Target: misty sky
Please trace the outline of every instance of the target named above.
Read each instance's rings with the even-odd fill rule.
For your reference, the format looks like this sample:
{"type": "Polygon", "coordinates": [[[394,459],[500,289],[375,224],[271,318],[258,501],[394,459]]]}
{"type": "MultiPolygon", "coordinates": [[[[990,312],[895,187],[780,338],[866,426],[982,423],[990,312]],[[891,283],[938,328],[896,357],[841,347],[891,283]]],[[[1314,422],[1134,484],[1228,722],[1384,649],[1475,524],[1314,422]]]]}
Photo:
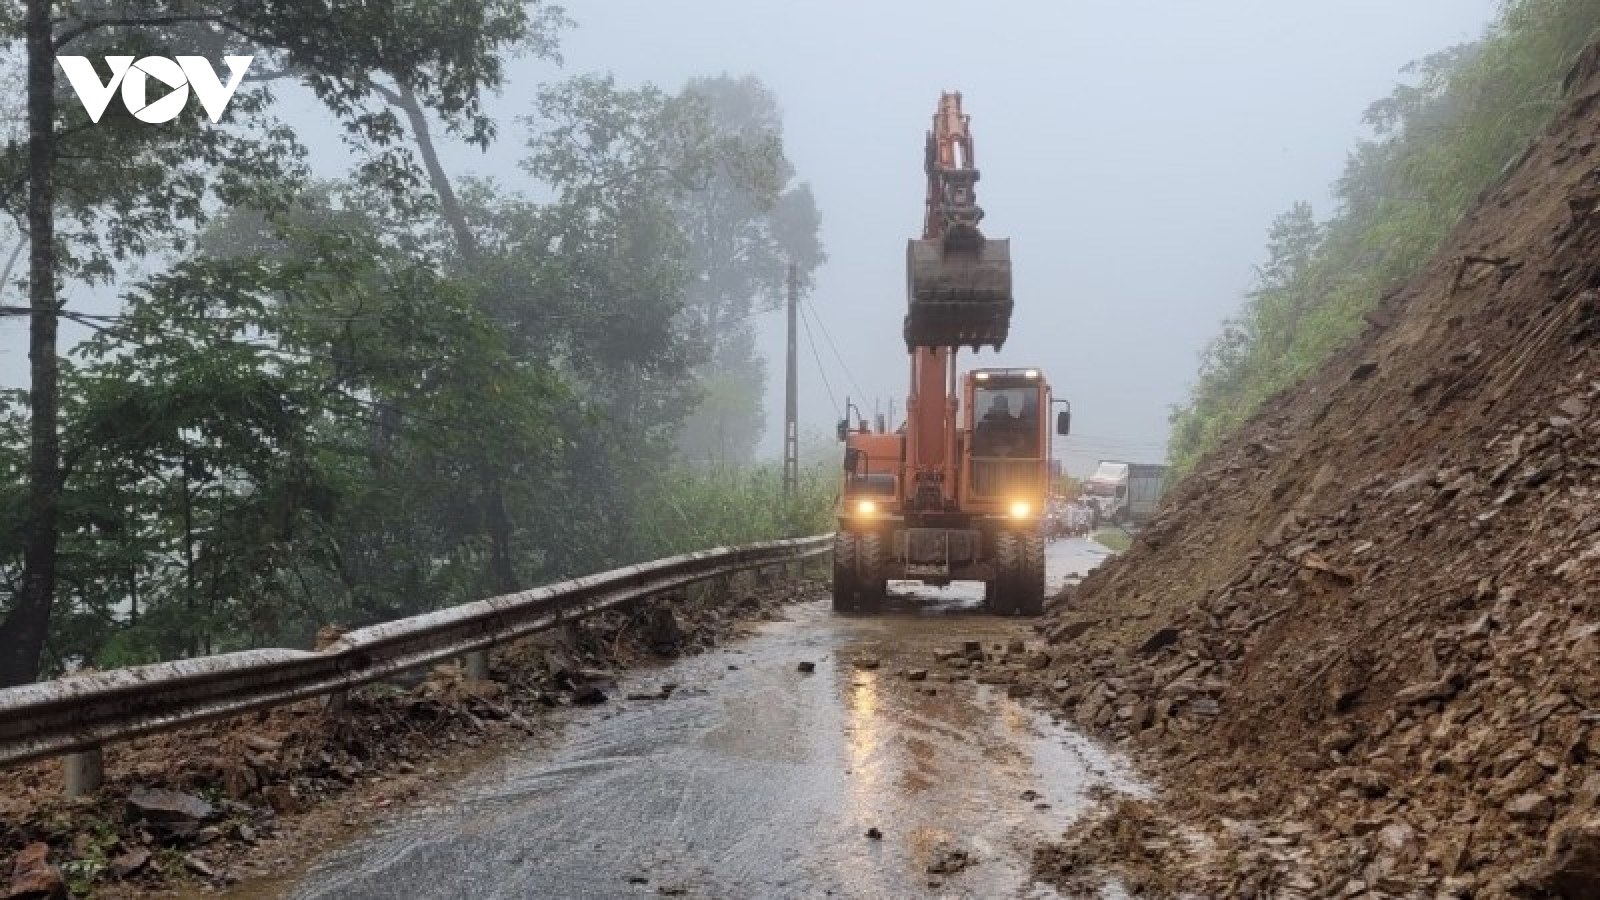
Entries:
{"type": "MultiPolygon", "coordinates": [[[[536,85],[580,72],[612,70],[625,82],[650,81],[673,91],[695,75],[756,74],[772,88],[784,109],[788,155],[817,196],[828,257],[809,302],[843,359],[842,367],[820,328],[814,335],[833,397],[823,383],[805,336],[801,340],[802,430],[828,431],[847,392],[870,413],[874,403],[903,405],[908,372],[900,330],[904,304],[904,242],[921,230],[923,138],[940,90],[961,90],[973,123],[986,232],[1012,240],[1017,312],[1005,351],[978,355],[978,365],[1040,365],[1074,406],[1076,434],[1065,447],[1070,470],[1082,472],[1098,457],[1158,461],[1163,457],[1169,407],[1184,398],[1202,348],[1248,288],[1271,219],[1299,199],[1328,214],[1328,189],[1360,135],[1362,110],[1391,89],[1406,62],[1479,35],[1497,0],[1212,0],[1073,0],[993,3],[727,0],[567,0],[578,26],[563,39],[565,66],[521,60],[512,67],[513,85],[489,107],[506,117],[501,142],[487,154],[460,146],[442,148],[451,174],[489,174],[515,184],[525,135],[511,118],[528,112],[536,85]]],[[[778,452],[782,406],[781,315],[760,316],[769,364],[767,453],[778,452]]],[[[26,384],[26,332],[12,319],[0,328],[0,382],[26,384]]],[[[345,159],[332,126],[304,132],[322,148],[318,174],[334,176],[345,159]]]]}

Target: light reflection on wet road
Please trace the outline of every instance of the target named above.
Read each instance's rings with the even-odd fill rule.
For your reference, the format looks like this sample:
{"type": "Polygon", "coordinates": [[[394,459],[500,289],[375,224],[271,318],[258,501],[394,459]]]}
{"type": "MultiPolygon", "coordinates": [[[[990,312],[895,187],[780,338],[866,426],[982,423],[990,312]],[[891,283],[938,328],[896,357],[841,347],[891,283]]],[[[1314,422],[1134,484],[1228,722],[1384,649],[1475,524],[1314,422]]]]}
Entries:
{"type": "MultiPolygon", "coordinates": [[[[903,585],[887,613],[861,617],[836,617],[822,598],[790,608],[790,620],[762,626],[756,635],[727,649],[633,675],[617,695],[672,681],[680,686],[668,700],[621,702],[563,713],[569,726],[554,748],[508,757],[448,792],[451,802],[414,811],[330,855],[288,892],[294,898],[549,898],[676,896],[732,898],[1050,897],[1026,877],[1034,842],[1058,835],[1081,807],[1082,793],[1096,783],[1128,784],[1115,762],[1090,743],[1006,697],[1003,688],[941,680],[931,654],[969,639],[991,644],[1035,636],[1027,620],[1002,620],[975,612],[976,586],[929,589],[903,585]],[[957,874],[930,875],[928,864],[951,849],[967,852],[974,863],[957,874]],[[927,682],[911,682],[898,673],[914,667],[934,670],[927,682]],[[804,659],[817,663],[813,676],[796,671],[804,659]],[[876,670],[855,666],[868,656],[881,660],[876,670]],[[882,830],[881,841],[865,837],[869,828],[882,830]]],[[[1104,550],[1084,540],[1052,543],[1048,560],[1053,582],[1097,564],[1104,550]]]]}

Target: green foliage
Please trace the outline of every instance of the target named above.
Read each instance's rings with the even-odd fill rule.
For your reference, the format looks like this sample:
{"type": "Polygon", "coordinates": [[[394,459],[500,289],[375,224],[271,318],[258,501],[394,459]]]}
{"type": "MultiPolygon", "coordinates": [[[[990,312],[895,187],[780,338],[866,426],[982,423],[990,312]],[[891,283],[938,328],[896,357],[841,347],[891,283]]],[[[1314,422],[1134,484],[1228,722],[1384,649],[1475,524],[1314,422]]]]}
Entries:
{"type": "Polygon", "coordinates": [[[826,258],[817,235],[821,222],[808,185],[792,183],[795,170],[783,154],[781,117],[775,98],[756,78],[694,78],[674,97],[653,88],[624,90],[611,77],[585,76],[567,82],[541,95],[530,170],[558,187],[566,204],[613,209],[625,198],[650,198],[683,246],[681,326],[706,349],[695,370],[695,380],[704,390],[701,405],[677,437],[678,452],[691,459],[717,464],[750,460],[765,420],[759,400],[765,384],[765,369],[754,349],[753,312],[779,307],[785,296],[788,264],[795,263],[801,288],[808,288],[814,271],[826,258]]]}
{"type": "Polygon", "coordinates": [[[1481,41],[1435,54],[1407,67],[1414,79],[1370,107],[1365,120],[1375,136],[1356,147],[1335,190],[1340,205],[1329,221],[1317,224],[1308,204],[1298,203],[1275,221],[1268,236],[1267,261],[1241,308],[1205,350],[1189,401],[1172,411],[1169,462],[1186,472],[1274,394],[1298,382],[1361,331],[1363,318],[1384,294],[1421,269],[1480,194],[1495,181],[1551,119],[1562,103],[1562,81],[1575,59],[1600,28],[1600,0],[1507,0],[1496,23],[1481,41]]]}
{"type": "Polygon", "coordinates": [[[1120,528],[1100,528],[1091,535],[1091,539],[1115,553],[1127,552],[1132,546],[1132,538],[1128,532],[1120,528]]]}
{"type": "Polygon", "coordinates": [[[799,489],[793,498],[782,495],[781,467],[773,465],[704,469],[679,466],[655,481],[648,500],[630,524],[634,557],[648,559],[752,541],[811,535],[831,530],[838,485],[837,466],[817,466],[802,470],[799,489]]]}

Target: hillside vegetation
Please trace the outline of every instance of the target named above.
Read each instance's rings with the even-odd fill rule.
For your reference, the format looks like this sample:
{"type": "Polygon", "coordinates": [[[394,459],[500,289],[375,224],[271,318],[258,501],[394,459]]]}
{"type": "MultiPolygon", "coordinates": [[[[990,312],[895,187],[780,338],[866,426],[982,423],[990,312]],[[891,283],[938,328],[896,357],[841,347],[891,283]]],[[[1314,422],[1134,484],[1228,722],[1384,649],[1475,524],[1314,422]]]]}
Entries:
{"type": "Polygon", "coordinates": [[[1275,393],[1302,380],[1362,330],[1364,315],[1422,268],[1483,191],[1496,182],[1561,108],[1563,81],[1575,58],[1600,28],[1600,0],[1508,0],[1482,40],[1436,53],[1407,67],[1411,80],[1369,107],[1364,120],[1374,135],[1355,149],[1334,191],[1338,205],[1331,218],[1318,222],[1310,203],[1297,203],[1274,221],[1268,233],[1267,256],[1244,303],[1206,350],[1189,401],[1173,411],[1169,459],[1184,473],[1275,393]]]}

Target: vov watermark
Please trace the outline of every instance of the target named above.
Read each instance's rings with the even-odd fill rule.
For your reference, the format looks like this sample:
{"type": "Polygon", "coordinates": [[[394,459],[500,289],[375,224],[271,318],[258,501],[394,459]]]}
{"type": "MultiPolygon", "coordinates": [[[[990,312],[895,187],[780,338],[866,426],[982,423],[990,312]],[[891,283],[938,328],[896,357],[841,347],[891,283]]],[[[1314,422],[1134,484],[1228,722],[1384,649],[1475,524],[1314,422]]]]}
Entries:
{"type": "Polygon", "coordinates": [[[230,80],[224,85],[207,59],[199,56],[159,57],[105,56],[111,72],[110,81],[102,83],[89,58],[81,56],[58,56],[57,60],[92,121],[98,123],[119,85],[124,105],[139,120],[152,124],[170,122],[186,108],[191,87],[213,124],[219,121],[252,60],[252,56],[224,56],[230,70],[230,80]],[[153,102],[147,101],[147,81],[152,78],[173,90],[153,102]]]}

